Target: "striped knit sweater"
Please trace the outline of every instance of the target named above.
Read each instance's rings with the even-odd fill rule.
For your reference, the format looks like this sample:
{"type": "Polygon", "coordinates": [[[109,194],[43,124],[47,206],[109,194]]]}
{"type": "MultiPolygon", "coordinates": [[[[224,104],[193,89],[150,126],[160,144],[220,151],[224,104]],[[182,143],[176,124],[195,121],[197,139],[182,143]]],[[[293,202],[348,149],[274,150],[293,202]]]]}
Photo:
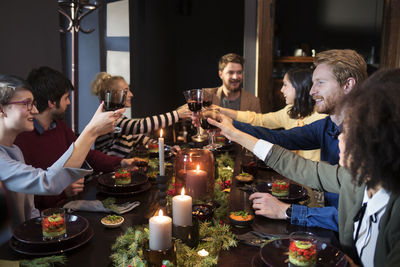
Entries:
{"type": "Polygon", "coordinates": [[[147,144],[150,138],[144,134],[158,129],[168,127],[179,120],[178,113],[175,111],[140,119],[130,119],[122,115],[117,121],[116,127],[117,126],[122,128],[121,133],[111,133],[98,137],[95,143],[95,149],[109,155],[119,156],[125,158],[129,155],[135,146],[141,144],[147,144]]]}

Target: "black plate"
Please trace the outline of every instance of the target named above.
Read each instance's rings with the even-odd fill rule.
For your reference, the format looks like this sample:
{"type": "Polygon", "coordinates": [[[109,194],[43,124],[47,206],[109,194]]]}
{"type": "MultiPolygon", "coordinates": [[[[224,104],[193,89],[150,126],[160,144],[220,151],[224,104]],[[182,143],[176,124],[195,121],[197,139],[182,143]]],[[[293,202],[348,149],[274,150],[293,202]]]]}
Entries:
{"type": "Polygon", "coordinates": [[[118,197],[118,196],[122,197],[127,196],[132,196],[146,191],[150,189],[151,188],[151,184],[152,183],[148,182],[144,184],[143,184],[138,187],[136,187],[133,191],[127,192],[122,192],[113,190],[108,187],[103,186],[99,184],[98,183],[97,189],[98,187],[99,192],[110,195],[118,197]]]}
{"type": "Polygon", "coordinates": [[[259,254],[256,254],[252,259],[252,265],[250,266],[255,267],[261,267],[266,266],[260,257],[259,254]]]}
{"type": "MultiPolygon", "coordinates": [[[[267,244],[261,248],[259,256],[264,264],[268,266],[281,267],[282,266],[288,267],[288,257],[289,239],[279,239],[271,242],[267,244]]],[[[316,245],[317,247],[317,261],[316,266],[330,266],[343,267],[347,266],[347,260],[344,253],[329,244],[318,240],[316,245]]]]}
{"type": "MultiPolygon", "coordinates": [[[[307,197],[308,195],[307,189],[302,186],[292,183],[290,183],[289,188],[289,195],[284,197],[276,197],[280,200],[286,202],[295,202],[303,199],[307,197]]],[[[272,183],[260,183],[256,185],[257,190],[260,192],[264,192],[271,193],[272,183]]]]}
{"type": "Polygon", "coordinates": [[[123,193],[129,193],[133,191],[138,191],[136,190],[140,189],[141,185],[145,184],[148,182],[148,178],[145,174],[138,172],[131,172],[131,183],[122,185],[116,184],[115,183],[115,179],[113,178],[115,174],[113,171],[112,173],[110,173],[104,174],[98,177],[98,184],[106,188],[108,192],[123,193]]]}
{"type": "Polygon", "coordinates": [[[60,240],[55,240],[43,241],[42,236],[42,231],[41,218],[39,217],[29,220],[17,226],[14,230],[13,235],[9,242],[12,249],[21,253],[31,255],[48,255],[60,253],[71,250],[84,244],[90,240],[93,235],[93,231],[89,226],[89,222],[83,217],[76,215],[72,215],[66,214],[67,222],[66,220],[67,230],[67,237],[60,240]]]}

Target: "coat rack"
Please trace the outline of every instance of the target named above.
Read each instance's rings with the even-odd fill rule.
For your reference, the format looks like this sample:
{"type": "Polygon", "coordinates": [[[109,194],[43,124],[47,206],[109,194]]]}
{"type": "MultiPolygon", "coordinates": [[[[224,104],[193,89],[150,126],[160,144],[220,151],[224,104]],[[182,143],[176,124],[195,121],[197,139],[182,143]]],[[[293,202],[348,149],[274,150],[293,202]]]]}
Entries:
{"type": "Polygon", "coordinates": [[[81,27],[81,22],[83,18],[91,13],[96,10],[99,6],[96,2],[93,4],[89,3],[89,0],[58,0],[59,7],[58,9],[59,13],[63,15],[68,21],[68,27],[59,29],[63,33],[71,32],[71,81],[74,89],[71,93],[71,127],[76,134],[78,133],[78,129],[79,115],[78,110],[79,104],[78,83],[79,79],[78,70],[78,53],[79,49],[78,42],[78,33],[81,32],[88,34],[94,31],[94,29],[90,29],[86,30],[81,27]]]}

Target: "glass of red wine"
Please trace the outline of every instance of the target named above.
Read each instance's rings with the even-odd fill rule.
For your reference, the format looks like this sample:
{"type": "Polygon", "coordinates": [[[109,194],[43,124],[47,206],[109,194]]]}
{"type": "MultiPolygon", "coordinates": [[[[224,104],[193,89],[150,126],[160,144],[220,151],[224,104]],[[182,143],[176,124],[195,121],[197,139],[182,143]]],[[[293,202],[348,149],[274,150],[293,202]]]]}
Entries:
{"type": "MultiPolygon", "coordinates": [[[[124,90],[109,90],[111,91],[106,91],[104,97],[104,110],[107,111],[114,111],[123,108],[125,105],[126,98],[128,93],[124,90]]],[[[121,127],[115,127],[114,132],[115,133],[119,133],[122,131],[121,127]]]]}
{"type": "Polygon", "coordinates": [[[202,105],[203,103],[203,108],[207,109],[208,108],[211,106],[212,102],[212,100],[213,94],[209,91],[203,89],[203,100],[202,105]]]}
{"type": "MultiPolygon", "coordinates": [[[[201,112],[203,104],[203,90],[201,89],[192,89],[190,90],[184,91],[183,93],[187,102],[189,110],[191,110],[196,117],[197,118],[201,117],[201,112]]],[[[192,137],[194,141],[200,142],[205,141],[207,137],[201,134],[201,130],[200,127],[196,127],[197,131],[196,135],[192,137]]]]}
{"type": "Polygon", "coordinates": [[[200,120],[202,128],[209,131],[211,133],[210,135],[209,144],[204,147],[205,149],[214,150],[219,148],[223,146],[222,145],[215,142],[215,134],[219,129],[219,128],[208,123],[207,118],[211,118],[217,121],[221,121],[220,111],[217,109],[208,108],[204,110],[203,109],[200,120]]]}

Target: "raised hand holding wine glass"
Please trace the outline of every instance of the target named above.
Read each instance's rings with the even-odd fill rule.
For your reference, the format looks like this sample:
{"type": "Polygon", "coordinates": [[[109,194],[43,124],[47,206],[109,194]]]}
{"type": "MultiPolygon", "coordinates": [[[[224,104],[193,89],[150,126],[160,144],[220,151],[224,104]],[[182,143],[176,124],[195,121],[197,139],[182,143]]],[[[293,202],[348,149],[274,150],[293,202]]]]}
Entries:
{"type": "MultiPolygon", "coordinates": [[[[106,90],[104,94],[104,110],[107,111],[114,111],[123,108],[125,105],[127,95],[127,91],[123,90],[106,90]]],[[[119,127],[115,127],[114,133],[119,133],[123,130],[119,127]]]]}
{"type": "Polygon", "coordinates": [[[219,129],[219,128],[209,123],[208,123],[207,119],[210,118],[216,121],[221,121],[221,115],[219,109],[211,108],[206,108],[208,109],[204,109],[201,115],[201,126],[202,128],[211,132],[210,136],[209,143],[208,145],[204,146],[204,149],[214,150],[219,148],[223,146],[221,145],[216,143],[215,140],[215,133],[220,130],[219,129]]]}
{"type": "MultiPolygon", "coordinates": [[[[192,89],[183,92],[184,95],[188,105],[188,107],[193,113],[195,118],[199,118],[200,116],[203,104],[203,90],[201,89],[192,89]]],[[[200,142],[204,141],[206,137],[202,135],[200,131],[200,127],[196,127],[197,131],[197,134],[191,138],[199,142],[200,142]]],[[[200,124],[199,122],[198,125],[200,124]]]]}

